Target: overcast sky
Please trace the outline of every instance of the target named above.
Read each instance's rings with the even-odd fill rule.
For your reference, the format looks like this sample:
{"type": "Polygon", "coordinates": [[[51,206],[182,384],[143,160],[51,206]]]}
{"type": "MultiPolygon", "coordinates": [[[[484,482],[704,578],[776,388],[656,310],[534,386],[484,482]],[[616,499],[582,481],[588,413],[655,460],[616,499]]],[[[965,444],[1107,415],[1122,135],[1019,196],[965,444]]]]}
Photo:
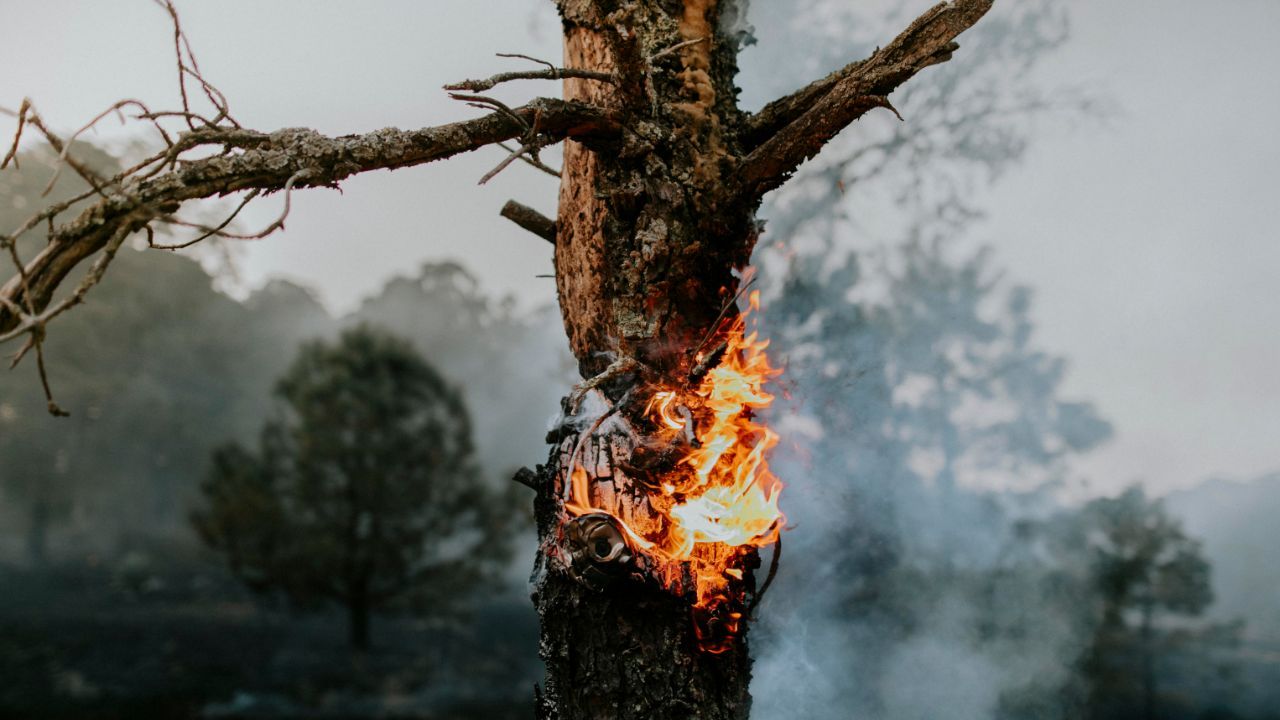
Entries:
{"type": "MultiPolygon", "coordinates": [[[[1139,477],[1159,491],[1185,486],[1212,475],[1249,476],[1280,468],[1280,185],[1280,90],[1274,77],[1280,57],[1273,35],[1280,22],[1277,0],[1071,0],[1075,28],[1070,46],[1047,63],[1047,82],[1093,82],[1112,94],[1122,111],[1108,126],[1041,137],[1024,164],[992,190],[991,219],[981,230],[1012,279],[1034,287],[1040,343],[1070,359],[1068,394],[1093,400],[1117,427],[1117,438],[1078,466],[1106,491],[1139,477]]],[[[448,0],[350,3],[330,0],[188,2],[179,3],[205,73],[225,92],[241,122],[258,129],[305,125],[327,133],[360,132],[386,126],[415,127],[469,117],[477,112],[446,100],[441,84],[512,67],[491,54],[502,51],[559,57],[558,24],[546,0],[448,0]]],[[[552,285],[550,247],[497,217],[497,210],[510,196],[552,212],[556,181],[518,164],[482,188],[474,182],[502,158],[498,150],[486,150],[447,163],[352,178],[337,191],[299,192],[286,232],[248,249],[242,266],[249,284],[280,275],[309,284],[335,311],[347,310],[394,273],[410,272],[424,260],[455,257],[477,272],[486,287],[529,304],[554,300],[552,285]]],[[[174,71],[165,16],[146,0],[0,0],[0,105],[14,107],[28,94],[54,126],[71,129],[125,95],[165,107],[174,106],[174,71]]],[[[503,91],[513,102],[553,88],[525,84],[503,91]]],[[[247,224],[269,222],[274,210],[266,203],[247,224]]]]}

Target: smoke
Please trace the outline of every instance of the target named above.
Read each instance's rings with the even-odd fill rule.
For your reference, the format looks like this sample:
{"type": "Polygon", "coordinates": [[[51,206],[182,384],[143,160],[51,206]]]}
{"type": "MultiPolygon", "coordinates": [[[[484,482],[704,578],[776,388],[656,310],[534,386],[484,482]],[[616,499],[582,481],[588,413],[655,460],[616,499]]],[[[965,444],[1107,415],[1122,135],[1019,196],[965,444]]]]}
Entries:
{"type": "MultiPolygon", "coordinates": [[[[786,438],[771,462],[787,485],[782,502],[789,521],[780,573],[761,606],[753,633],[753,717],[893,720],[1072,717],[1080,699],[1078,671],[1088,638],[1084,604],[1062,589],[1062,569],[1027,527],[1054,511],[1053,490],[1066,480],[1069,459],[1105,440],[1112,430],[1089,405],[1059,398],[1064,363],[1034,346],[1029,291],[1002,281],[989,253],[965,244],[965,229],[982,214],[975,189],[1021,157],[1028,143],[1027,115],[984,110],[991,97],[1043,92],[1007,68],[1028,67],[1064,41],[1066,17],[1049,2],[1030,2],[996,10],[964,43],[983,50],[966,54],[963,68],[943,66],[910,92],[911,124],[865,122],[828,148],[767,208],[768,226],[755,258],[766,287],[764,318],[773,356],[785,364],[785,396],[767,418],[786,438]],[[972,110],[968,123],[949,122],[956,108],[972,110]]],[[[807,0],[756,7],[762,52],[786,53],[803,46],[808,63],[744,55],[744,96],[763,101],[838,67],[903,27],[918,7],[886,2],[864,5],[807,0]]]]}
{"type": "Polygon", "coordinates": [[[1071,686],[1087,635],[1080,632],[1080,609],[1052,596],[1052,570],[1038,563],[1024,562],[1008,546],[1018,543],[1014,523],[992,504],[993,498],[961,490],[950,494],[898,477],[907,486],[887,487],[870,469],[863,484],[831,465],[778,464],[779,474],[789,482],[783,498],[792,529],[784,535],[785,552],[778,577],[761,608],[752,643],[757,659],[752,689],[754,718],[838,718],[863,717],[893,720],[948,718],[1070,717],[1069,706],[1061,707],[1064,691],[1071,686]],[[1045,709],[1046,714],[1019,709],[1026,707],[1045,709]]]}

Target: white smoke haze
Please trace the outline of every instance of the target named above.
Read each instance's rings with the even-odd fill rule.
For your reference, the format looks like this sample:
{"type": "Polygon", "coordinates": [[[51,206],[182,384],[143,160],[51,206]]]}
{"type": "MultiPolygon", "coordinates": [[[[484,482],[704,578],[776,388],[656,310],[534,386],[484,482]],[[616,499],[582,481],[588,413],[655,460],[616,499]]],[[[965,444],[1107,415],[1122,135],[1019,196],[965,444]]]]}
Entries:
{"type": "MultiPolygon", "coordinates": [[[[952,107],[982,106],[983,94],[1031,95],[1042,91],[1003,64],[1010,57],[1033,66],[1060,43],[1066,20],[1048,3],[998,8],[985,32],[966,39],[968,63],[983,51],[990,60],[929,77],[944,89],[917,91],[898,104],[921,125],[927,141],[913,140],[884,118],[873,118],[843,138],[771,204],[764,244],[756,254],[770,292],[765,300],[778,351],[787,364],[786,398],[770,411],[774,423],[789,430],[774,462],[788,484],[783,502],[790,524],[780,573],[762,606],[752,643],[758,658],[752,687],[754,718],[921,720],[928,718],[1072,717],[1081,698],[1071,692],[1088,639],[1082,629],[1084,608],[1052,597],[1053,560],[1038,556],[1018,523],[1051,514],[1074,454],[1095,446],[1112,432],[1087,404],[1057,399],[1065,364],[1037,348],[1032,332],[1030,292],[1001,278],[993,253],[973,251],[970,232],[985,185],[1021,159],[1039,101],[1026,101],[994,130],[980,126],[985,116],[950,128],[946,116],[952,107]],[[1019,32],[1043,37],[1043,48],[1028,47],[1019,32]],[[860,146],[884,147],[867,161],[858,154],[860,146]],[[831,187],[850,181],[849,199],[831,187]],[[934,148],[968,144],[959,154],[934,148]]],[[[762,48],[802,46],[813,49],[788,80],[773,71],[762,80],[768,96],[846,61],[851,46],[867,45],[916,9],[900,2],[853,6],[817,0],[759,9],[756,25],[789,35],[763,39],[762,48]]]]}

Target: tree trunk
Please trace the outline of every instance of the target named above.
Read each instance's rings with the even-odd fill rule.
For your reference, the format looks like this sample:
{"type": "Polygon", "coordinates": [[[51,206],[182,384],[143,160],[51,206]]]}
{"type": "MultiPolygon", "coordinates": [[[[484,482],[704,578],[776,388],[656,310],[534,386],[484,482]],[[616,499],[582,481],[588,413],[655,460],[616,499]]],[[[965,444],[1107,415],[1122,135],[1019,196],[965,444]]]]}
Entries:
{"type": "MultiPolygon", "coordinates": [[[[655,482],[632,471],[653,451],[643,415],[633,409],[654,399],[658,390],[696,387],[695,378],[720,359],[735,323],[741,276],[760,231],[754,215],[764,194],[777,186],[841,129],[873,108],[890,108],[886,95],[921,69],[951,58],[955,37],[986,13],[992,0],[961,0],[936,6],[869,59],[848,66],[748,116],[737,108],[735,31],[730,27],[745,3],[735,0],[557,0],[565,30],[564,67],[612,75],[612,80],[565,78],[564,99],[603,108],[617,121],[619,135],[606,141],[593,136],[566,140],[555,239],[556,282],[566,333],[584,379],[564,403],[564,419],[548,438],[554,445],[549,462],[523,480],[539,490],[535,505],[540,544],[531,590],[541,621],[541,646],[547,676],[536,701],[539,719],[745,720],[749,713],[750,658],[745,634],[759,559],[757,551],[708,542],[697,551],[722,562],[712,611],[703,603],[705,578],[685,565],[672,583],[669,565],[658,569],[626,539],[633,538],[632,519],[651,523],[655,482]],[[579,412],[586,392],[599,392],[595,410],[579,412]],[[580,496],[604,512],[582,514],[580,496]]],[[[685,431],[699,426],[686,416],[685,431]]]]}
{"type": "Polygon", "coordinates": [[[348,629],[349,643],[352,650],[359,652],[367,651],[370,644],[370,634],[369,630],[370,618],[370,604],[366,595],[357,592],[347,602],[348,618],[348,629]]]}
{"type": "MultiPolygon", "coordinates": [[[[600,389],[612,404],[643,382],[673,380],[690,373],[693,352],[738,290],[732,270],[745,264],[755,241],[754,200],[731,200],[721,179],[733,171],[734,129],[740,122],[734,85],[736,45],[715,32],[718,11],[713,2],[638,3],[616,12],[607,24],[590,3],[560,2],[566,26],[564,66],[614,72],[621,78],[616,85],[581,79],[565,80],[565,97],[648,118],[647,136],[626,137],[616,152],[595,152],[574,141],[565,144],[555,255],[557,286],[567,334],[584,378],[596,377],[620,361],[638,361],[656,378],[632,369],[602,383],[600,389]],[[630,107],[625,78],[647,76],[645,107],[630,107]],[[652,61],[646,59],[686,40],[703,40],[652,61]],[[621,38],[620,25],[632,34],[621,38]]],[[[541,654],[548,670],[537,708],[541,718],[740,719],[748,717],[750,669],[745,633],[736,636],[727,650],[716,655],[699,649],[688,597],[681,597],[644,578],[627,578],[598,591],[574,579],[563,559],[563,503],[571,455],[581,437],[570,428],[560,433],[550,461],[541,471],[537,513],[542,548],[535,573],[534,598],[541,617],[541,654]]],[[[602,433],[586,440],[585,456],[597,457],[605,447],[618,449],[625,439],[602,433]]],[[[594,486],[604,482],[614,492],[609,465],[592,468],[594,486]]]]}
{"type": "Polygon", "coordinates": [[[1145,598],[1142,604],[1139,649],[1141,661],[1143,718],[1147,720],[1156,720],[1156,690],[1154,629],[1153,625],[1154,603],[1150,598],[1145,598]]]}
{"type": "Polygon", "coordinates": [[[34,566],[43,566],[48,558],[47,544],[51,510],[48,501],[41,499],[36,499],[30,506],[29,521],[26,542],[26,549],[29,563],[34,566]]]}

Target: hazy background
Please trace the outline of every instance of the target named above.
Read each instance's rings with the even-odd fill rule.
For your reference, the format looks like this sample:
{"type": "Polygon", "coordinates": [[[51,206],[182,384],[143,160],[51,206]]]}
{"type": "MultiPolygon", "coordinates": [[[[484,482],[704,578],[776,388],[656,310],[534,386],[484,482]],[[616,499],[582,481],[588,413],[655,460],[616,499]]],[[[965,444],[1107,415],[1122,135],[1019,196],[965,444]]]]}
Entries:
{"type": "MultiPolygon", "coordinates": [[[[1245,646],[1228,652],[1190,631],[1160,670],[1167,686],[1209,708],[1220,696],[1242,698],[1226,717],[1267,717],[1277,697],[1205,680],[1187,667],[1213,668],[1226,651],[1244,688],[1275,687],[1280,674],[1280,538],[1270,531],[1280,507],[1280,241],[1275,164],[1280,158],[1280,92],[1268,77],[1279,61],[1280,4],[1267,0],[1001,1],[988,36],[963,37],[955,60],[914,80],[921,90],[894,97],[908,128],[946,118],[930,88],[955,86],[966,99],[990,92],[1015,106],[1030,92],[1034,109],[972,120],[974,148],[930,147],[838,195],[830,187],[873,170],[861,165],[829,175],[838,160],[901,129],[887,114],[873,114],[845,135],[763,211],[771,221],[757,256],[771,300],[763,313],[788,372],[790,398],[774,415],[786,441],[776,460],[787,483],[788,554],[757,631],[756,716],[913,718],[994,716],[1053,717],[1029,704],[1072,682],[1074,662],[1106,644],[1082,623],[1076,597],[1043,589],[1078,581],[1084,540],[1054,518],[1098,497],[1114,497],[1135,481],[1166,502],[1212,563],[1215,598],[1204,617],[1218,624],[1243,618],[1245,646]],[[967,344],[1000,346],[989,386],[1026,412],[1018,419],[1050,440],[954,421],[949,408],[929,417],[930,390],[913,384],[930,357],[967,344]],[[1070,33],[1059,43],[1037,37],[1031,23],[1044,7],[1067,17],[1070,33]],[[932,212],[952,189],[964,214],[932,212]],[[960,442],[946,434],[953,424],[973,431],[960,442]],[[937,268],[929,238],[946,239],[937,268]],[[1024,74],[1011,61],[1034,57],[1024,74]]],[[[508,197],[553,212],[557,182],[518,162],[483,188],[475,181],[502,158],[492,148],[436,165],[353,177],[341,190],[297,193],[286,232],[234,248],[231,268],[201,254],[222,292],[280,315],[262,328],[265,363],[244,387],[261,392],[298,339],[370,318],[408,336],[468,394],[488,477],[541,460],[541,427],[569,376],[555,310],[550,247],[496,215],[508,197]],[[503,369],[507,379],[492,387],[471,354],[503,369]],[[466,346],[464,329],[505,327],[466,346]]],[[[494,51],[559,58],[559,26],[550,3],[539,0],[338,3],[227,0],[179,5],[203,71],[226,94],[239,121],[260,130],[302,125],[332,134],[443,123],[478,112],[448,100],[440,85],[513,67],[494,51]]],[[[171,107],[175,85],[167,18],[146,0],[0,2],[0,105],[13,108],[27,95],[54,128],[73,129],[124,95],[171,107]]],[[[742,103],[751,109],[864,53],[932,3],[755,0],[750,11],[758,42],[741,56],[742,103]]],[[[499,626],[532,631],[519,582],[531,544],[526,544],[489,609],[499,626]]],[[[556,87],[527,82],[493,92],[514,103],[556,87]]],[[[136,137],[107,124],[91,140],[115,150],[136,137]]],[[[244,214],[246,228],[271,222],[276,197],[244,214]]],[[[0,406],[12,391],[37,391],[29,382],[0,385],[0,406]]],[[[478,637],[469,625],[449,642],[464,649],[478,637]]],[[[1095,522],[1108,506],[1089,505],[1079,523],[1095,522]]],[[[468,656],[477,678],[493,668],[468,656]]]]}

